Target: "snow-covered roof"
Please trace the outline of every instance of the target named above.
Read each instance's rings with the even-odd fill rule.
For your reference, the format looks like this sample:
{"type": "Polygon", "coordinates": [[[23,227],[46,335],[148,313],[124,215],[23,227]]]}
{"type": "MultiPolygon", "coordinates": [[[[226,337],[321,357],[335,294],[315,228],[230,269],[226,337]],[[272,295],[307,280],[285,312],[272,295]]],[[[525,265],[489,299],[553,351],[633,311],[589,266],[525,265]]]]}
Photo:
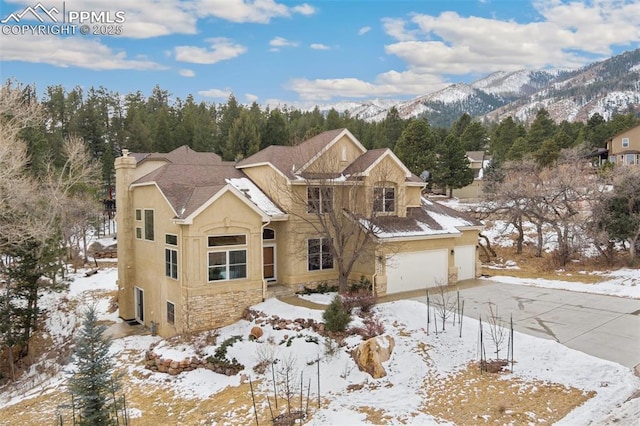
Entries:
{"type": "Polygon", "coordinates": [[[248,178],[231,178],[226,180],[226,182],[244,194],[248,199],[268,216],[282,216],[284,214],[268,196],[263,192],[248,178]]]}
{"type": "Polygon", "coordinates": [[[465,213],[455,210],[433,201],[423,198],[421,207],[407,208],[407,217],[387,216],[379,216],[372,219],[359,219],[361,225],[367,229],[371,230],[377,238],[384,239],[407,238],[426,238],[444,236],[458,236],[464,228],[475,227],[481,228],[482,224],[465,213]]]}

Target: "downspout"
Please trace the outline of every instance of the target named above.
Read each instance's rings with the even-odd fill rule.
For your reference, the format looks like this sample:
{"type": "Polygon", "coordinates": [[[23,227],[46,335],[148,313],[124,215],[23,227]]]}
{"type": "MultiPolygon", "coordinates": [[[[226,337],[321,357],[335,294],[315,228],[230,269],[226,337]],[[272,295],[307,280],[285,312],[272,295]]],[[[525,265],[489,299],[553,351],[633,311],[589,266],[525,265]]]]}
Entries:
{"type": "Polygon", "coordinates": [[[263,241],[264,230],[271,222],[271,220],[266,221],[261,227],[260,242],[261,249],[260,254],[262,268],[262,301],[264,302],[266,299],[267,287],[267,283],[264,276],[264,239],[263,241]]]}

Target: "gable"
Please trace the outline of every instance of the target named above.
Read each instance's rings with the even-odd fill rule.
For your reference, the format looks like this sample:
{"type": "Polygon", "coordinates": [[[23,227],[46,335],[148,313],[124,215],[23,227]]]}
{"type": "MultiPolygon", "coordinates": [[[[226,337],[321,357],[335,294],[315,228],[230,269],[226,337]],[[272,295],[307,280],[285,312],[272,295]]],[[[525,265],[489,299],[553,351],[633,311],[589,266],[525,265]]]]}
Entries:
{"type": "Polygon", "coordinates": [[[355,139],[349,132],[345,130],[333,141],[328,145],[306,164],[300,167],[299,171],[309,173],[340,173],[350,164],[367,151],[362,144],[355,139]]]}
{"type": "Polygon", "coordinates": [[[231,226],[247,228],[259,228],[265,219],[258,209],[245,201],[242,194],[238,194],[233,190],[228,187],[215,196],[208,204],[188,218],[185,222],[194,226],[194,229],[199,229],[203,227],[216,227],[231,226]]]}

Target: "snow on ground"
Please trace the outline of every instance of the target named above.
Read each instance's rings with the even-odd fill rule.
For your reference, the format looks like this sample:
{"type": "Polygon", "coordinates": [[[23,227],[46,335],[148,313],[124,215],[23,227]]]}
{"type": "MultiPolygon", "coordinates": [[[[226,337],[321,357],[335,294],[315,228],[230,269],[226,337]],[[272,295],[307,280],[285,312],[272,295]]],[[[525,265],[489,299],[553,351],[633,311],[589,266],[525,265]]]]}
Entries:
{"type": "MultiPolygon", "coordinates": [[[[217,345],[211,345],[195,340],[195,344],[149,336],[132,336],[114,339],[110,352],[118,357],[130,381],[149,387],[164,387],[187,399],[206,399],[228,387],[240,385],[245,375],[256,382],[265,377],[252,369],[260,361],[277,359],[277,369],[289,364],[295,377],[303,376],[305,385],[310,384],[312,397],[316,394],[318,367],[320,371],[320,392],[324,402],[321,409],[312,413],[309,425],[350,424],[372,424],[360,408],[364,406],[375,407],[399,422],[424,425],[444,423],[425,412],[424,405],[429,392],[424,386],[425,377],[446,377],[464,368],[477,358],[479,324],[475,319],[465,318],[460,339],[457,327],[448,327],[448,331],[437,335],[426,331],[426,306],[418,301],[403,300],[376,305],[373,314],[385,324],[386,333],[396,340],[391,360],[383,364],[388,374],[384,379],[374,380],[356,367],[348,351],[362,341],[358,335],[346,338],[346,347],[330,349],[324,338],[312,330],[277,329],[263,324],[264,335],[255,342],[246,338],[254,322],[243,320],[217,330],[217,345]],[[158,373],[150,374],[143,366],[144,352],[154,345],[154,351],[165,359],[181,360],[189,357],[213,355],[219,345],[232,336],[244,337],[228,348],[227,359],[235,358],[246,367],[239,375],[229,377],[200,369],[174,376],[158,373]],[[362,391],[348,391],[351,385],[365,386],[362,391]],[[426,354],[419,349],[421,343],[427,344],[426,354]]],[[[640,386],[640,380],[628,368],[575,351],[553,341],[515,333],[516,371],[502,376],[502,380],[519,379],[532,386],[539,381],[557,383],[587,392],[594,390],[597,394],[558,423],[568,425],[601,424],[615,417],[624,419],[619,424],[632,424],[640,415],[640,397],[622,405],[640,386]]],[[[108,313],[117,275],[116,269],[106,269],[86,278],[82,271],[73,275],[68,292],[45,292],[40,305],[47,311],[47,327],[56,346],[69,340],[79,325],[81,312],[95,302],[101,319],[116,321],[115,314],[108,313]]],[[[71,363],[56,369],[50,377],[39,377],[0,394],[0,409],[38,395],[63,389],[71,363]]],[[[276,299],[269,299],[253,307],[257,311],[284,319],[310,318],[318,322],[322,321],[322,311],[286,304],[276,299]]],[[[602,275],[611,288],[638,290],[638,270],[622,270],[602,275]]],[[[328,304],[335,294],[314,294],[303,297],[315,303],[328,304]]],[[[144,413],[154,407],[132,407],[132,417],[144,418],[144,413]]],[[[271,380],[264,380],[258,388],[262,395],[270,393],[271,380]]],[[[571,283],[531,280],[536,285],[564,286],[571,283]]],[[[263,395],[258,404],[264,409],[266,403],[263,395]]],[[[363,324],[358,318],[352,325],[363,324]]],[[[608,289],[611,293],[628,295],[608,289]]]]}
{"type": "Polygon", "coordinates": [[[555,289],[569,290],[579,292],[599,294],[640,299],[640,269],[621,269],[616,271],[606,272],[598,272],[588,273],[602,276],[602,281],[594,283],[571,282],[567,281],[536,278],[522,278],[507,276],[494,276],[482,279],[517,285],[522,285],[555,289]]]}

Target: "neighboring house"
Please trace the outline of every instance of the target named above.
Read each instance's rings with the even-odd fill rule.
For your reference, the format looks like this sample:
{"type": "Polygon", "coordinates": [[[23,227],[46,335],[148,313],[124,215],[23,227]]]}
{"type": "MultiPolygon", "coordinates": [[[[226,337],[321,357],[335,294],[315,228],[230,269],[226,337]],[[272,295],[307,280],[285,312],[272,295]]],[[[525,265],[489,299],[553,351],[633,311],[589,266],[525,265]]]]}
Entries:
{"type": "MultiPolygon", "coordinates": [[[[423,181],[412,174],[389,149],[367,150],[347,129],[339,129],[322,133],[296,146],[271,146],[238,163],[223,162],[215,153],[197,153],[185,146],[166,154],[138,154],[125,151],[115,162],[118,235],[119,308],[121,317],[153,326],[161,336],[216,328],[240,319],[246,308],[269,297],[275,288],[286,288],[292,292],[306,286],[337,282],[339,262],[334,258],[327,235],[318,230],[317,223],[330,216],[366,237],[361,249],[370,255],[358,257],[348,278],[355,282],[363,276],[371,282],[377,295],[381,295],[447,284],[479,275],[476,245],[481,224],[470,217],[422,197],[423,181]]],[[[356,243],[347,241],[348,247],[356,247],[356,243]]]]}
{"type": "Polygon", "coordinates": [[[483,151],[467,151],[466,154],[469,161],[469,168],[473,169],[474,173],[474,179],[472,183],[462,188],[452,190],[452,196],[461,199],[474,199],[479,198],[482,194],[482,180],[484,172],[490,161],[490,156],[483,151]]]}
{"type": "Polygon", "coordinates": [[[618,165],[640,165],[640,125],[638,125],[614,136],[607,141],[608,159],[611,163],[618,165]]]}

